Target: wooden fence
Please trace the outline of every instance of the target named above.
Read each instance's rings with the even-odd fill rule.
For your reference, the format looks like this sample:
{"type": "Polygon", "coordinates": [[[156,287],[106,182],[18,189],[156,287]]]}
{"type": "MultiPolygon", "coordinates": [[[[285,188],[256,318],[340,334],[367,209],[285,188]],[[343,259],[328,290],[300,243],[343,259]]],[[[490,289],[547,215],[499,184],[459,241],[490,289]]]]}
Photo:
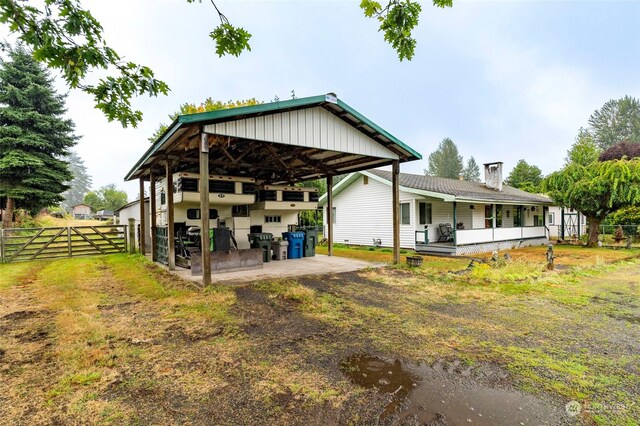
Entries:
{"type": "Polygon", "coordinates": [[[102,225],[96,226],[57,227],[43,228],[16,228],[0,229],[0,262],[12,262],[42,259],[51,259],[80,256],[105,254],[122,253],[127,251],[127,225],[102,225]]]}

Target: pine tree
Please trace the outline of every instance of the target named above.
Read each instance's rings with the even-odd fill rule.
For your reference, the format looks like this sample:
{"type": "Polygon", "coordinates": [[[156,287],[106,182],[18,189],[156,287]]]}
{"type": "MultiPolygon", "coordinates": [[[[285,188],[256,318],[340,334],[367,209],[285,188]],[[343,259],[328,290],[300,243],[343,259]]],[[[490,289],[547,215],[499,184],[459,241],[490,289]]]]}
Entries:
{"type": "Polygon", "coordinates": [[[463,171],[463,175],[464,179],[468,181],[479,182],[480,180],[480,169],[473,156],[471,156],[467,162],[465,169],[463,171]]]}
{"type": "Polygon", "coordinates": [[[428,162],[428,168],[424,171],[426,175],[443,177],[447,178],[458,179],[462,173],[464,168],[463,163],[463,159],[461,155],[459,155],[458,149],[454,142],[449,138],[445,138],[439,145],[438,149],[429,155],[428,162]]]}
{"type": "Polygon", "coordinates": [[[69,182],[70,188],[63,194],[64,200],[60,205],[68,212],[70,212],[73,206],[82,203],[85,195],[90,191],[92,183],[91,176],[87,173],[87,169],[82,158],[74,151],[71,151],[67,158],[70,170],[73,175],[73,179],[69,182]]]}
{"type": "Polygon", "coordinates": [[[2,220],[5,227],[9,226],[14,208],[21,208],[34,212],[44,207],[58,204],[63,200],[62,193],[70,187],[64,183],[73,178],[64,157],[69,155],[69,150],[75,143],[77,138],[73,133],[75,124],[70,120],[63,117],[66,110],[64,102],[65,97],[56,93],[53,84],[53,80],[23,47],[17,47],[9,51],[9,59],[0,61],[0,199],[5,200],[6,210],[2,220]]]}

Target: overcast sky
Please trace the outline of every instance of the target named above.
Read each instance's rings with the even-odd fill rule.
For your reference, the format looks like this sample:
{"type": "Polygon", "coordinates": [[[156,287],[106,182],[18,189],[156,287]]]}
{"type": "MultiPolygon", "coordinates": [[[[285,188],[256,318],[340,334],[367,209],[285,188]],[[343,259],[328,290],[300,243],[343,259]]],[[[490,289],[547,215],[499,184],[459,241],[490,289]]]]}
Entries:
{"type": "Polygon", "coordinates": [[[219,6],[233,24],[240,25],[252,33],[251,50],[237,58],[218,58],[208,34],[219,21],[209,1],[187,5],[185,0],[113,1],[82,1],[103,24],[108,42],[127,59],[150,66],[172,88],[168,97],[136,99],[135,106],[144,112],[144,120],[137,129],[122,129],[118,122],[110,123],[94,108],[90,96],[72,90],[68,99],[69,114],[83,137],[77,148],[92,175],[95,188],[113,182],[135,199],[136,183],[123,183],[124,176],[149,146],[148,137],[181,103],[202,101],[207,97],[222,100],[255,98],[264,101],[289,98],[292,89],[299,98],[335,91],[338,97],[423,154],[424,160],[401,165],[402,172],[423,173],[427,157],[444,137],[451,137],[465,159],[473,155],[478,163],[504,161],[507,174],[520,158],[540,167],[545,174],[558,169],[580,126],[586,126],[589,115],[610,99],[629,95],[640,98],[640,1],[620,1],[454,2],[454,8],[443,10],[424,2],[420,25],[415,35],[418,44],[414,60],[401,62],[377,30],[377,22],[364,17],[356,1],[265,1],[219,0],[219,6]]]}

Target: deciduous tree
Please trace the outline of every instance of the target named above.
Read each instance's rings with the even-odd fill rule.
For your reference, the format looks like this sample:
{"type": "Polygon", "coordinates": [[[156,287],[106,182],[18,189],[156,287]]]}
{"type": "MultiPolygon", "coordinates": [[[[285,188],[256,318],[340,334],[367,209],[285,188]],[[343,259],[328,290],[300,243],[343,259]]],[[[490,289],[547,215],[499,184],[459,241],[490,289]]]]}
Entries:
{"type": "Polygon", "coordinates": [[[599,148],[604,150],[618,143],[625,141],[631,143],[640,143],[640,100],[629,96],[626,96],[620,99],[607,101],[603,107],[592,114],[589,119],[590,130],[599,148]]]}
{"type": "MultiPolygon", "coordinates": [[[[215,101],[210,97],[198,105],[191,103],[186,103],[181,105],[177,111],[168,116],[172,123],[179,115],[192,114],[238,107],[256,105],[262,103],[254,98],[244,100],[221,102],[223,101],[215,101]]],[[[168,129],[168,124],[162,122],[154,133],[154,135],[149,138],[149,141],[153,143],[168,129]]]]}
{"type": "Polygon", "coordinates": [[[529,165],[524,159],[520,159],[505,181],[507,185],[529,192],[536,193],[540,191],[540,185],[543,179],[541,170],[537,166],[529,165]]]}
{"type": "Polygon", "coordinates": [[[426,175],[457,179],[462,173],[464,169],[463,162],[463,157],[459,154],[458,149],[454,142],[449,138],[445,138],[440,143],[437,150],[430,154],[428,158],[428,168],[423,171],[426,175]]]}
{"type": "Polygon", "coordinates": [[[127,196],[126,191],[118,190],[115,184],[110,184],[100,188],[96,191],[92,191],[86,194],[83,202],[91,207],[94,212],[101,210],[109,210],[113,211],[119,209],[127,203],[127,196]]]}
{"type": "Polygon", "coordinates": [[[567,157],[565,157],[565,166],[571,163],[579,164],[585,166],[597,160],[600,153],[600,150],[596,144],[593,136],[587,129],[581,128],[575,141],[567,153],[567,157]]]}
{"type": "Polygon", "coordinates": [[[21,208],[34,212],[44,207],[58,204],[63,200],[62,193],[70,187],[65,183],[72,179],[65,157],[69,154],[70,149],[76,142],[77,138],[74,134],[74,122],[63,117],[66,111],[64,102],[65,96],[56,94],[53,85],[53,80],[29,52],[20,47],[10,50],[8,60],[0,60],[0,197],[6,200],[6,213],[3,218],[3,226],[8,227],[13,208],[21,208]]]}
{"type": "Polygon", "coordinates": [[[589,224],[589,238],[588,243],[591,247],[597,244],[600,224],[608,215],[622,208],[640,205],[640,158],[635,159],[611,160],[602,162],[596,161],[584,166],[577,163],[570,163],[561,170],[553,173],[544,181],[543,186],[545,190],[557,204],[575,209],[587,217],[589,224]]]}
{"type": "MultiPolygon", "coordinates": [[[[18,0],[1,0],[0,5],[0,23],[7,24],[11,32],[32,49],[37,60],[60,72],[70,88],[78,88],[93,96],[97,108],[103,111],[109,120],[117,120],[124,126],[137,125],[142,118],[142,112],[131,107],[132,98],[141,95],[155,96],[168,93],[169,88],[166,83],[158,79],[150,68],[123,59],[104,39],[102,26],[89,10],[83,8],[79,0],[45,0],[35,3],[18,0]],[[89,78],[91,72],[100,69],[108,69],[108,76],[92,83],[89,78]]],[[[388,0],[386,4],[371,0],[362,0],[360,6],[366,16],[378,20],[385,39],[397,52],[400,60],[413,58],[417,41],[412,37],[412,30],[417,26],[421,6],[417,0],[388,0]]],[[[215,51],[218,56],[230,54],[236,56],[251,48],[249,44],[251,34],[243,28],[232,24],[220,10],[214,0],[210,0],[221,22],[208,34],[215,44],[215,51]]],[[[453,0],[433,0],[434,5],[442,8],[452,6],[453,0]]],[[[189,3],[201,3],[202,0],[185,0],[189,3]]]]}

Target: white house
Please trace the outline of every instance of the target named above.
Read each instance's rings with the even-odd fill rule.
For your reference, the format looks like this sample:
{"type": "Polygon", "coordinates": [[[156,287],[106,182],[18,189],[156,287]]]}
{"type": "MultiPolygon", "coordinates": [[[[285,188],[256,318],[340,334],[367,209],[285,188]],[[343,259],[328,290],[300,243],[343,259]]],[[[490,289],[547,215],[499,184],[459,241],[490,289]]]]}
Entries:
{"type": "MultiPolygon", "coordinates": [[[[140,200],[136,200],[126,204],[122,207],[114,212],[118,224],[129,225],[129,219],[132,218],[135,220],[136,231],[135,236],[135,246],[139,247],[140,217],[140,200]]],[[[150,249],[151,242],[150,221],[146,219],[145,224],[145,248],[150,249]]],[[[148,197],[144,199],[145,205],[145,216],[149,218],[149,199],[148,197]]]]}
{"type": "MultiPolygon", "coordinates": [[[[400,173],[400,246],[426,252],[459,255],[548,243],[549,231],[545,224],[547,209],[553,203],[549,198],[529,193],[502,184],[502,163],[487,163],[485,167],[485,183],[400,173]]],[[[392,236],[391,172],[376,169],[352,173],[333,187],[333,229],[335,242],[347,244],[393,246],[392,236]]],[[[326,196],[320,199],[325,219],[325,237],[327,232],[326,221],[326,196]]]]}

